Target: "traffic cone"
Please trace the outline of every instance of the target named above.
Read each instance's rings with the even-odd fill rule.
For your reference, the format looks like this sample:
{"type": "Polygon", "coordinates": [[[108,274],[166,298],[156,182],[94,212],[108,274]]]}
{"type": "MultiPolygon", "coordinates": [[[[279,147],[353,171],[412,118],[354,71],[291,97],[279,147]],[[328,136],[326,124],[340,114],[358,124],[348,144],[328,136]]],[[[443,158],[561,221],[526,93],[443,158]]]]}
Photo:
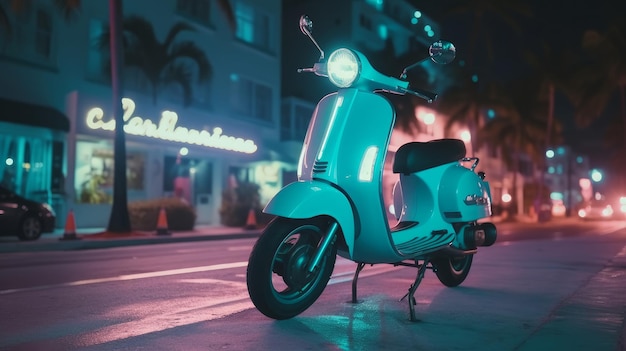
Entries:
{"type": "Polygon", "coordinates": [[[257,224],[256,217],[254,209],[251,208],[248,213],[245,229],[255,229],[257,228],[257,224]]]}
{"type": "Polygon", "coordinates": [[[162,206],[159,212],[156,231],[156,235],[169,235],[170,233],[168,229],[167,218],[165,209],[162,206]]]}
{"type": "Polygon", "coordinates": [[[81,239],[77,236],[76,231],[76,226],[75,221],[74,214],[72,210],[70,210],[67,216],[65,226],[63,237],[60,238],[60,240],[78,240],[81,239]]]}

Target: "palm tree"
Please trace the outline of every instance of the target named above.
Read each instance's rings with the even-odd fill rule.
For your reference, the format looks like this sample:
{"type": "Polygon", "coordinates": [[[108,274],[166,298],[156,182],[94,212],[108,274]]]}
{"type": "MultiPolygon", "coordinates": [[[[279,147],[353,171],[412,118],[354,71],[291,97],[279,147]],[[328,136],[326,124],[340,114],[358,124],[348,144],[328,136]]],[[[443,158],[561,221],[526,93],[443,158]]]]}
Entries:
{"type": "Polygon", "coordinates": [[[580,93],[577,115],[577,123],[581,126],[586,126],[602,113],[616,93],[618,94],[621,115],[626,119],[626,24],[621,21],[612,22],[604,33],[593,30],[589,30],[584,33],[582,40],[582,47],[588,55],[586,62],[582,62],[588,69],[583,72],[582,79],[578,81],[577,89],[580,93]]]}
{"type": "Polygon", "coordinates": [[[121,82],[121,70],[123,66],[123,45],[121,45],[122,34],[121,30],[122,12],[122,0],[109,0],[110,42],[111,64],[111,81],[114,117],[115,121],[114,156],[113,197],[113,201],[107,231],[114,233],[127,233],[131,231],[131,226],[128,208],[127,193],[126,162],[126,148],[123,115],[123,111],[121,102],[123,94],[123,86],[121,82]]]}
{"type": "Polygon", "coordinates": [[[464,0],[462,1],[451,1],[450,5],[444,13],[445,17],[452,18],[470,22],[468,36],[467,54],[464,56],[470,69],[475,69],[476,60],[484,57],[478,53],[481,49],[486,51],[489,62],[493,62],[495,57],[493,34],[497,32],[496,25],[499,29],[512,30],[516,37],[522,35],[522,29],[519,23],[519,18],[524,17],[528,18],[532,15],[527,1],[519,0],[502,1],[500,0],[464,0]]]}
{"type": "MultiPolygon", "coordinates": [[[[622,121],[612,122],[618,127],[621,123],[622,131],[621,138],[616,138],[621,149],[622,156],[626,151],[626,24],[619,18],[610,23],[604,34],[594,30],[589,30],[584,33],[582,44],[589,56],[584,64],[576,90],[577,111],[576,118],[577,124],[583,128],[604,113],[609,105],[617,98],[619,115],[611,116],[622,121]]],[[[621,176],[622,188],[626,183],[626,168],[622,162],[617,162],[617,170],[621,176]]]]}
{"type": "Polygon", "coordinates": [[[481,87],[475,75],[470,74],[470,71],[464,66],[456,65],[456,77],[453,84],[443,92],[441,97],[436,104],[437,110],[449,117],[444,128],[448,133],[455,124],[467,125],[471,135],[471,151],[474,155],[482,144],[478,143],[477,131],[484,123],[484,117],[483,112],[486,110],[502,104],[502,95],[495,94],[494,86],[491,84],[487,87],[481,87]]]}
{"type": "Polygon", "coordinates": [[[463,1],[450,1],[449,5],[441,16],[461,23],[470,22],[467,28],[471,28],[468,33],[468,43],[465,50],[461,50],[458,60],[463,67],[461,74],[458,79],[462,80],[461,84],[445,92],[442,97],[448,101],[441,106],[448,106],[445,110],[453,113],[447,127],[456,122],[467,124],[472,136],[472,152],[477,152],[478,146],[475,141],[476,132],[481,124],[481,109],[489,99],[486,91],[491,88],[482,85],[493,78],[489,74],[494,71],[491,66],[495,59],[494,42],[491,34],[505,30],[512,30],[517,37],[523,33],[518,21],[519,17],[530,17],[530,9],[526,1],[520,0],[503,1],[499,0],[465,0],[463,1]],[[477,99],[473,101],[467,101],[463,103],[455,103],[455,99],[477,99]]]}
{"type": "MultiPolygon", "coordinates": [[[[129,218],[128,207],[126,179],[126,162],[125,133],[123,129],[123,112],[121,103],[123,92],[120,79],[124,56],[123,51],[124,47],[122,43],[122,0],[109,0],[110,10],[110,28],[111,36],[110,40],[112,88],[113,94],[114,118],[116,122],[114,158],[114,191],[112,208],[107,231],[115,233],[128,233],[132,230],[129,218]]],[[[234,29],[235,21],[232,9],[227,0],[219,0],[220,7],[226,16],[229,23],[234,29]]]]}
{"type": "MultiPolygon", "coordinates": [[[[512,188],[517,189],[520,155],[527,154],[535,164],[542,164],[544,157],[543,147],[546,139],[558,140],[557,136],[560,129],[558,123],[549,135],[545,133],[546,127],[545,111],[547,103],[545,99],[539,99],[540,87],[543,81],[536,77],[528,77],[513,84],[508,89],[502,88],[495,91],[509,90],[505,98],[499,100],[498,104],[492,106],[495,112],[495,117],[488,120],[478,134],[478,138],[481,143],[488,143],[501,150],[502,158],[506,166],[513,174],[512,188]]],[[[515,203],[516,191],[512,191],[512,195],[515,203]]]]}
{"type": "MultiPolygon", "coordinates": [[[[121,103],[123,92],[120,80],[123,63],[123,51],[121,30],[122,26],[122,0],[109,0],[110,30],[111,75],[111,80],[113,95],[114,117],[116,124],[114,147],[114,191],[112,208],[107,231],[119,233],[130,232],[131,228],[128,211],[127,202],[125,134],[123,130],[123,113],[121,103]]],[[[54,0],[54,5],[63,12],[66,19],[70,19],[79,12],[81,5],[81,0],[54,0]]],[[[233,8],[228,0],[216,0],[227,21],[234,31],[236,24],[233,8]]],[[[10,34],[11,28],[6,9],[0,6],[0,27],[10,34]]],[[[14,11],[19,11],[26,8],[30,4],[30,0],[11,0],[11,6],[14,11]]]]}
{"type": "MultiPolygon", "coordinates": [[[[555,122],[555,98],[559,93],[572,99],[572,77],[577,75],[575,73],[575,66],[571,59],[577,56],[564,49],[559,51],[555,50],[553,45],[543,42],[538,52],[526,52],[525,57],[532,70],[534,77],[539,80],[539,94],[537,102],[541,104],[540,113],[544,115],[546,119],[546,126],[543,150],[546,150],[561,140],[555,140],[555,135],[559,131],[554,129],[558,121],[555,122]]],[[[543,187],[545,176],[544,167],[546,158],[540,157],[537,162],[542,170],[539,174],[538,187],[536,195],[537,204],[544,200],[543,187]]]]}
{"type": "MultiPolygon", "coordinates": [[[[156,37],[152,24],[145,19],[137,16],[131,16],[123,20],[124,63],[126,67],[133,67],[141,71],[149,83],[153,100],[155,104],[161,87],[171,84],[177,84],[182,88],[184,105],[189,105],[193,100],[194,68],[191,64],[195,64],[198,82],[203,82],[211,78],[212,68],[203,50],[191,41],[183,41],[175,42],[178,35],[185,31],[195,31],[192,26],[183,22],[178,22],[171,28],[164,41],[160,42],[156,37]]],[[[100,47],[109,47],[110,33],[106,30],[100,41],[100,47]]]]}

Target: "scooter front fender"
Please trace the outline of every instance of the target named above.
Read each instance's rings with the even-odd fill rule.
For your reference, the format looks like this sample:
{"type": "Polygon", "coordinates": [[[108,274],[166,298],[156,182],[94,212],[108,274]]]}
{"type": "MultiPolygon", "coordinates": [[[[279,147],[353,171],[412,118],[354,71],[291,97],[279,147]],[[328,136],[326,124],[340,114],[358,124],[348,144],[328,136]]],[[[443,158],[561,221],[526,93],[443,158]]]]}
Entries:
{"type": "Polygon", "coordinates": [[[340,190],[327,183],[313,180],[311,181],[298,181],[287,185],[278,192],[265,207],[262,212],[281,217],[300,219],[304,219],[324,215],[334,218],[338,223],[342,231],[351,256],[353,251],[355,234],[355,218],[352,207],[346,196],[340,190]]]}

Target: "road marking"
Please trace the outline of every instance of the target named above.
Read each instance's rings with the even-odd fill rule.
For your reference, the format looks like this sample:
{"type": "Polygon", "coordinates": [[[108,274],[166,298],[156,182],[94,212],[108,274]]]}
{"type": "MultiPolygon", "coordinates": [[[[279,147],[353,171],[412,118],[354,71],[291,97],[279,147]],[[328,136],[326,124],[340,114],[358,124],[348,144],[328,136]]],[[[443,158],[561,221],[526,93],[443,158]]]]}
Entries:
{"type": "MultiPolygon", "coordinates": [[[[161,331],[173,328],[222,318],[254,307],[246,290],[246,284],[237,282],[212,279],[185,279],[180,281],[195,283],[205,283],[226,285],[239,291],[222,298],[214,298],[186,299],[178,302],[174,301],[168,302],[171,307],[167,312],[148,316],[137,320],[111,325],[95,330],[89,331],[78,336],[79,343],[83,346],[92,346],[161,331]]],[[[389,265],[382,265],[374,267],[368,267],[361,272],[360,277],[366,277],[384,273],[393,269],[400,268],[389,265]]],[[[338,284],[352,280],[353,272],[342,272],[332,276],[328,285],[338,284]]]]}
{"type": "MultiPolygon", "coordinates": [[[[0,290],[0,295],[5,295],[53,288],[79,286],[120,281],[125,281],[150,278],[177,275],[202,272],[221,270],[236,268],[246,267],[248,263],[247,261],[211,265],[168,270],[133,274],[102,278],[90,279],[54,284],[24,288],[0,290]]],[[[398,267],[384,265],[363,270],[359,277],[364,277],[384,273],[398,267]]],[[[330,285],[344,282],[352,280],[353,271],[338,273],[331,278],[330,285]],[[347,275],[351,275],[348,277],[343,277],[347,275]]],[[[337,265],[342,266],[350,263],[354,265],[354,262],[347,260],[337,260],[337,265]]]]}
{"type": "Polygon", "coordinates": [[[194,267],[178,269],[141,273],[124,275],[113,277],[102,278],[82,280],[70,282],[33,287],[16,289],[0,290],[0,295],[4,295],[14,293],[18,293],[52,288],[74,286],[80,286],[100,283],[132,280],[158,277],[175,275],[202,272],[212,271],[243,267],[247,266],[248,261],[237,262],[220,264],[215,265],[194,267]]]}
{"type": "MultiPolygon", "coordinates": [[[[229,288],[230,292],[227,296],[207,298],[203,297],[172,299],[168,301],[168,308],[160,313],[139,317],[138,319],[120,323],[116,323],[80,333],[76,337],[81,346],[92,346],[161,331],[173,328],[222,318],[254,307],[250,299],[244,282],[229,281],[209,278],[181,278],[177,280],[182,283],[221,285],[229,288]]],[[[113,277],[83,280],[28,288],[4,290],[0,291],[0,295],[4,295],[52,288],[82,286],[101,283],[141,279],[229,269],[246,267],[248,261],[221,264],[124,275],[113,277]]],[[[159,305],[147,300],[146,305],[136,304],[124,305],[108,312],[112,320],[117,320],[119,315],[128,316],[128,310],[159,310],[159,305]]],[[[374,267],[368,267],[361,272],[360,277],[367,277],[384,273],[397,268],[391,265],[378,265],[374,267]]],[[[331,278],[328,285],[333,285],[353,280],[354,270],[337,272],[331,278]]],[[[355,263],[348,260],[338,259],[336,263],[341,269],[355,263]]]]}
{"type": "Polygon", "coordinates": [[[230,246],[226,249],[229,251],[252,251],[253,246],[249,245],[244,245],[246,246],[230,246]]]}

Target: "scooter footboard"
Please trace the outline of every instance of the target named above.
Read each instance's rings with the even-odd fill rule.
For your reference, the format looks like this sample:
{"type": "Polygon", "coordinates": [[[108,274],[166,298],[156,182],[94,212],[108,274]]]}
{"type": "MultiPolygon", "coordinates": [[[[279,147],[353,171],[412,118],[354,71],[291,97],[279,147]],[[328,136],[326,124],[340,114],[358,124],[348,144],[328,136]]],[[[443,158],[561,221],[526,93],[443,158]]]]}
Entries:
{"type": "Polygon", "coordinates": [[[303,219],[324,215],[332,217],[338,222],[347,244],[351,255],[354,247],[355,225],[353,208],[344,194],[330,184],[318,181],[298,181],[287,185],[278,192],[266,206],[263,211],[265,213],[286,218],[303,219]]]}

